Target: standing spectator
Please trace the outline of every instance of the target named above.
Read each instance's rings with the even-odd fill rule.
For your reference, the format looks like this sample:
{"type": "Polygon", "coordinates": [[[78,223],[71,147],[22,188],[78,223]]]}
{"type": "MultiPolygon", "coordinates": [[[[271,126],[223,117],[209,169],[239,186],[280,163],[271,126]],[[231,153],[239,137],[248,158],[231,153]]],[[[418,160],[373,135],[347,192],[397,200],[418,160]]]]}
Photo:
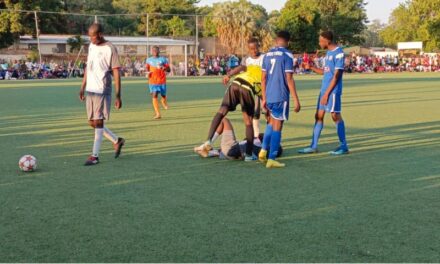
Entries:
{"type": "Polygon", "coordinates": [[[228,61],[228,66],[229,70],[233,69],[239,66],[240,64],[239,58],[234,54],[232,55],[231,55],[228,61]]]}

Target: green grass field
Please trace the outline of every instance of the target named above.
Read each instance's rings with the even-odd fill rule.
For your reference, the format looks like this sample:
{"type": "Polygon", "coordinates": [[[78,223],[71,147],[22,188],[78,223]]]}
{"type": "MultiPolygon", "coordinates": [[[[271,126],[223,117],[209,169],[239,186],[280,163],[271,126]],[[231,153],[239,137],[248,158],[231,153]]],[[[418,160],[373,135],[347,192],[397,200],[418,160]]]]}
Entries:
{"type": "MultiPolygon", "coordinates": [[[[176,79],[169,82],[170,108],[161,121],[153,121],[150,100],[147,96],[145,81],[140,79],[123,80],[123,110],[112,112],[111,129],[128,140],[122,158],[113,160],[111,143],[104,141],[100,165],[93,167],[82,166],[92,148],[94,132],[87,125],[84,105],[76,98],[80,81],[0,81],[0,262],[419,262],[440,262],[440,74],[401,74],[349,75],[345,77],[343,113],[352,154],[342,157],[330,157],[325,153],[337,146],[337,136],[331,118],[327,117],[320,147],[321,153],[313,156],[298,156],[296,150],[309,144],[320,80],[317,76],[296,77],[303,108],[300,114],[292,114],[283,135],[285,170],[267,170],[261,164],[201,159],[192,153],[192,148],[205,140],[210,121],[216,110],[224,92],[219,79],[176,79]],[[34,154],[39,160],[39,171],[29,174],[18,172],[18,159],[25,154],[34,154]]],[[[241,113],[230,114],[239,136],[244,137],[241,113]]]]}

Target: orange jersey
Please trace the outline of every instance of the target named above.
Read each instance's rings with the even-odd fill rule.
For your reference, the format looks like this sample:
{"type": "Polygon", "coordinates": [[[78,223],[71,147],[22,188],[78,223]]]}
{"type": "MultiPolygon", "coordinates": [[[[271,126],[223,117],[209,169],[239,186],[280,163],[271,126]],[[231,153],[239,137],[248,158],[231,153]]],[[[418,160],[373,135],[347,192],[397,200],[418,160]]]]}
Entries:
{"type": "Polygon", "coordinates": [[[166,84],[166,74],[165,70],[170,67],[167,59],[163,57],[151,57],[147,59],[146,68],[149,73],[149,84],[156,85],[161,85],[166,84]]]}

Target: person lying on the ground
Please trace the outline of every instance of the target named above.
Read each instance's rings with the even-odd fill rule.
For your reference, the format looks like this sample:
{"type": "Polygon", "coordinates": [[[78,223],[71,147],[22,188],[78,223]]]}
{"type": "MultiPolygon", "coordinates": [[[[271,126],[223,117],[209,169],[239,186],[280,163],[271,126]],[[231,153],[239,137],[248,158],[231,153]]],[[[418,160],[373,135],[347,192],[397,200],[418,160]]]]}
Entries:
{"type": "MultiPolygon", "coordinates": [[[[237,141],[234,130],[232,124],[228,118],[224,118],[217,129],[214,135],[213,139],[213,143],[221,136],[220,149],[214,149],[208,151],[201,147],[194,148],[194,152],[198,154],[200,157],[207,158],[217,157],[223,160],[243,160],[246,152],[246,148],[247,140],[240,141],[242,142],[237,141]]],[[[259,134],[259,140],[254,140],[253,153],[257,155],[261,149],[261,142],[264,134],[259,134]]],[[[283,151],[281,145],[277,156],[281,156],[283,151]]]]}

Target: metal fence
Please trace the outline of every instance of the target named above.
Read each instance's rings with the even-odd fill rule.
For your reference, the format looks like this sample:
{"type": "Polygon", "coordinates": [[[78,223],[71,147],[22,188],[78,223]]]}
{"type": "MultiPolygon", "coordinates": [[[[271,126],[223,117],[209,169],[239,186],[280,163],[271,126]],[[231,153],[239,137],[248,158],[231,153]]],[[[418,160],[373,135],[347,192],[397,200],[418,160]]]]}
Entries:
{"type": "Polygon", "coordinates": [[[240,34],[235,37],[234,45],[226,44],[221,41],[220,34],[212,21],[218,17],[200,15],[164,14],[84,14],[20,10],[0,10],[0,13],[19,15],[22,26],[20,36],[12,47],[0,50],[0,59],[13,61],[18,60],[24,60],[51,67],[61,66],[69,69],[69,76],[81,75],[81,68],[87,56],[87,30],[91,24],[97,22],[103,25],[107,39],[117,47],[125,76],[142,76],[144,72],[144,62],[150,55],[150,47],[159,46],[161,50],[161,55],[167,57],[171,65],[172,70],[170,74],[176,76],[186,76],[217,75],[224,74],[236,61],[236,57],[240,58],[245,54],[244,45],[246,41],[244,31],[240,29],[240,34]]]}

